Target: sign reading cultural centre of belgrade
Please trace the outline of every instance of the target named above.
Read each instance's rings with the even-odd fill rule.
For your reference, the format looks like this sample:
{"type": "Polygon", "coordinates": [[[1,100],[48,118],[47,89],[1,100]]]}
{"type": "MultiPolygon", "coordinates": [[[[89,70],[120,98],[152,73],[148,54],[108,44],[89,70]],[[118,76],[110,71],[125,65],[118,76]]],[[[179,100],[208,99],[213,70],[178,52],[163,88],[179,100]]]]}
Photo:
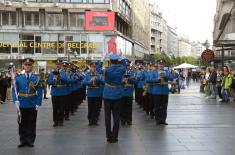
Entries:
{"type": "Polygon", "coordinates": [[[214,52],[212,51],[213,50],[207,49],[203,51],[201,55],[201,59],[206,62],[210,62],[214,60],[215,56],[214,52]]]}
{"type": "MultiPolygon", "coordinates": [[[[1,42],[0,40],[0,48],[10,47],[15,48],[56,48],[58,47],[60,49],[65,47],[65,43],[49,42],[42,42],[40,43],[32,41],[30,42],[26,41],[14,42],[1,42]]],[[[71,49],[78,48],[90,48],[95,49],[99,48],[99,44],[91,42],[88,43],[84,42],[67,42],[67,47],[71,49]]]]}

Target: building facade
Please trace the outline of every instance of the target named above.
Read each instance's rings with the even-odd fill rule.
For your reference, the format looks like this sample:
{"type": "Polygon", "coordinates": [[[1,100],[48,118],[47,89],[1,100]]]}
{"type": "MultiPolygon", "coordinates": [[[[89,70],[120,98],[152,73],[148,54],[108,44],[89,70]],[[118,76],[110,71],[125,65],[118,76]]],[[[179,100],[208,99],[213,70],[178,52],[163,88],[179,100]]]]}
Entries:
{"type": "Polygon", "coordinates": [[[166,20],[162,17],[162,13],[160,11],[156,2],[152,2],[148,5],[150,5],[150,9],[151,33],[150,42],[151,40],[151,54],[159,53],[163,53],[168,54],[168,48],[167,50],[168,41],[167,43],[168,35],[168,25],[166,20]]]}
{"type": "Polygon", "coordinates": [[[181,57],[182,56],[191,56],[191,52],[192,48],[191,44],[188,38],[184,36],[181,36],[179,39],[179,55],[177,55],[181,57]]]}
{"type": "Polygon", "coordinates": [[[224,60],[234,60],[235,58],[235,1],[233,0],[217,0],[216,14],[214,18],[214,29],[213,36],[214,44],[213,42],[214,49],[216,56],[216,61],[219,62],[224,62],[224,60]]]}
{"type": "Polygon", "coordinates": [[[179,52],[178,54],[179,49],[178,36],[175,29],[174,29],[169,26],[168,25],[167,36],[167,54],[170,55],[175,56],[175,57],[179,56],[179,52]]]}
{"type": "Polygon", "coordinates": [[[132,8],[132,36],[134,48],[134,55],[136,58],[147,57],[150,53],[150,17],[150,13],[149,0],[131,0],[132,8]]]}
{"type": "Polygon", "coordinates": [[[155,3],[150,3],[150,17],[151,33],[151,40],[150,38],[151,44],[151,54],[156,54],[154,53],[160,52],[162,51],[161,42],[161,38],[163,30],[162,25],[162,16],[160,12],[157,4],[155,3]]]}
{"type": "MultiPolygon", "coordinates": [[[[35,58],[37,61],[54,60],[58,57],[69,57],[73,60],[96,60],[101,58],[104,52],[121,52],[127,57],[134,57],[136,50],[137,52],[148,53],[144,50],[136,48],[134,47],[136,40],[140,40],[140,44],[147,49],[148,43],[149,45],[147,24],[142,19],[140,23],[135,23],[141,27],[144,35],[138,36],[133,36],[134,28],[132,28],[133,11],[132,2],[129,0],[117,0],[115,1],[107,0],[31,0],[20,1],[14,0],[10,1],[2,1],[3,6],[0,9],[0,60],[11,59],[11,61],[17,61],[27,57],[35,58]]],[[[138,54],[140,57],[144,55],[138,54]]]]}

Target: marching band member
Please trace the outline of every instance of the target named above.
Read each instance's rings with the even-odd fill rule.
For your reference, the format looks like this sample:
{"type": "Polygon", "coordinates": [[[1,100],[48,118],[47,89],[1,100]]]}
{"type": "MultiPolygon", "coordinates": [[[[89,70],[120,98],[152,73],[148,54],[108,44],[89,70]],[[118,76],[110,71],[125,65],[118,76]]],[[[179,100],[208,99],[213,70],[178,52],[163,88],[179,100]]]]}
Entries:
{"type": "Polygon", "coordinates": [[[101,77],[101,76],[96,70],[96,64],[95,62],[91,62],[89,67],[89,71],[86,73],[85,78],[83,82],[84,84],[88,86],[87,90],[88,108],[88,114],[89,126],[94,125],[98,125],[98,118],[100,109],[100,101],[102,102],[102,100],[100,100],[101,97],[102,96],[101,87],[104,82],[101,77]]]}
{"type": "Polygon", "coordinates": [[[153,85],[152,89],[153,97],[155,108],[155,114],[156,124],[159,125],[168,125],[167,121],[166,123],[167,114],[167,110],[169,94],[169,89],[168,84],[173,84],[173,82],[169,82],[173,80],[173,79],[169,72],[164,70],[164,64],[163,60],[159,60],[158,63],[158,69],[151,72],[149,79],[147,79],[147,82],[153,85]]]}
{"type": "Polygon", "coordinates": [[[134,72],[130,65],[131,62],[128,59],[126,62],[127,68],[126,72],[123,78],[123,85],[124,83],[123,92],[121,107],[121,111],[120,114],[121,124],[124,125],[132,125],[132,110],[133,100],[134,84],[136,84],[137,83],[135,79],[134,72]]]}
{"type": "MultiPolygon", "coordinates": [[[[120,107],[122,96],[123,88],[122,83],[123,77],[126,71],[126,66],[124,58],[122,61],[122,64],[118,64],[118,60],[120,57],[116,54],[110,54],[109,59],[110,59],[110,63],[111,65],[104,70],[103,71],[104,78],[105,84],[103,92],[104,105],[105,115],[105,120],[106,132],[107,142],[111,143],[115,143],[118,142],[119,125],[120,117],[120,107]],[[111,130],[111,112],[113,115],[113,127],[111,130]]],[[[102,60],[98,66],[98,71],[102,71],[102,60]]]]}
{"type": "Polygon", "coordinates": [[[14,82],[12,90],[12,94],[13,100],[17,108],[19,118],[18,119],[19,129],[20,143],[18,146],[19,148],[27,146],[32,147],[34,147],[34,144],[36,136],[36,129],[37,111],[41,105],[42,101],[43,92],[42,91],[42,83],[41,85],[39,76],[33,73],[33,66],[34,60],[30,58],[27,58],[23,60],[23,66],[25,73],[17,76],[13,80],[14,82]]]}

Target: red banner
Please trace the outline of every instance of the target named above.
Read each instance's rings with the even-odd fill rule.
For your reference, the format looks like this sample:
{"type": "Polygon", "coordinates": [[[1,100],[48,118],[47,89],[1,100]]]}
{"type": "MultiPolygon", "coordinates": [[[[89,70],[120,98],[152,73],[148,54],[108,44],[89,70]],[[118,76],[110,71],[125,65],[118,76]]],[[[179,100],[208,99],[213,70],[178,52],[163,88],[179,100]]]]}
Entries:
{"type": "Polygon", "coordinates": [[[96,12],[88,11],[90,12],[86,12],[85,15],[86,23],[85,30],[90,31],[114,31],[115,23],[115,13],[113,12],[96,12]]]}

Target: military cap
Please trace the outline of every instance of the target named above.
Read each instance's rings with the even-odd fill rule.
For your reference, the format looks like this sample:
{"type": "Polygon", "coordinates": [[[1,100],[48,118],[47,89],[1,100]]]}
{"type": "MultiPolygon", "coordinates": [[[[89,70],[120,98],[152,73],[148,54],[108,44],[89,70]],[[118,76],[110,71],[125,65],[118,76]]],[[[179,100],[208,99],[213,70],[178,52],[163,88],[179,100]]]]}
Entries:
{"type": "Polygon", "coordinates": [[[112,60],[118,60],[119,58],[120,57],[116,54],[110,54],[109,59],[112,60]]]}
{"type": "Polygon", "coordinates": [[[97,65],[98,64],[97,61],[92,61],[88,64],[91,65],[97,65]]]}
{"type": "Polygon", "coordinates": [[[68,65],[68,61],[65,60],[61,63],[64,65],[68,65]]]}
{"type": "Polygon", "coordinates": [[[64,59],[59,58],[56,60],[56,64],[62,64],[63,60],[64,59]]]}
{"type": "Polygon", "coordinates": [[[35,61],[31,58],[25,58],[24,60],[23,58],[23,63],[26,64],[33,64],[34,62],[35,61]]]}

